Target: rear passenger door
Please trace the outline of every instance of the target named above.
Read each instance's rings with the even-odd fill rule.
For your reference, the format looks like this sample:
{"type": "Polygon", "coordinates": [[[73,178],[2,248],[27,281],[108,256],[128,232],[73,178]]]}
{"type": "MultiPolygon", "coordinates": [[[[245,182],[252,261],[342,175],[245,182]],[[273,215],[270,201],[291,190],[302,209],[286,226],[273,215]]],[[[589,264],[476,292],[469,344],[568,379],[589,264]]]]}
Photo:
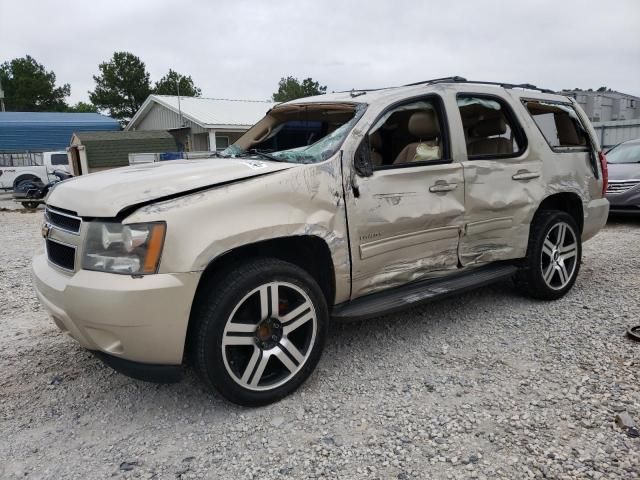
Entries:
{"type": "Polygon", "coordinates": [[[465,223],[459,249],[461,265],[466,266],[522,257],[526,254],[530,219],[544,193],[542,182],[542,159],[533,155],[527,147],[527,138],[508,99],[499,95],[480,93],[457,93],[456,101],[464,135],[467,157],[463,162],[465,189],[465,223]]]}

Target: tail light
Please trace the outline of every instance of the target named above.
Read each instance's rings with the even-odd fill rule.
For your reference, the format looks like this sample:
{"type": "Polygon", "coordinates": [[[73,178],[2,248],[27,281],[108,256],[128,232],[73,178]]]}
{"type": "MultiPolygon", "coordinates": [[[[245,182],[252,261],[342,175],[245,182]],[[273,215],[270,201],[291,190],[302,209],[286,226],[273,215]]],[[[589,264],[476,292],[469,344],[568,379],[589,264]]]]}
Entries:
{"type": "Polygon", "coordinates": [[[602,188],[602,192],[603,196],[605,196],[608,185],[608,167],[607,160],[605,155],[601,150],[599,153],[599,158],[601,166],[602,178],[603,185],[602,188]]]}

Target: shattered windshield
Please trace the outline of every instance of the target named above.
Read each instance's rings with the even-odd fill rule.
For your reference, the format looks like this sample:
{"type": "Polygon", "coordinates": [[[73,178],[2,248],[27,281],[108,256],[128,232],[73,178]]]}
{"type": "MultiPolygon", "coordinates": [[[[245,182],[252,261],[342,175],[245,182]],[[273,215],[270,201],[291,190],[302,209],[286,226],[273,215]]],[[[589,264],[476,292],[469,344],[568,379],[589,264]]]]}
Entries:
{"type": "Polygon", "coordinates": [[[329,103],[319,104],[290,104],[275,107],[259,122],[248,131],[235,143],[219,154],[226,157],[247,156],[256,156],[276,161],[296,163],[316,163],[326,160],[336,153],[351,130],[361,117],[366,109],[366,104],[329,103]]]}

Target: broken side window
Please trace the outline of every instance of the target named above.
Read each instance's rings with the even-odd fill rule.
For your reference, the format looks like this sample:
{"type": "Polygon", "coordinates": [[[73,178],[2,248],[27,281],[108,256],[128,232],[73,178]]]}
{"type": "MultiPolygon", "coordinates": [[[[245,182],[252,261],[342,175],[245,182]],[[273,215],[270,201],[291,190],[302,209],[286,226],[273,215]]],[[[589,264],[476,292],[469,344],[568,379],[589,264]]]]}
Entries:
{"type": "Polygon", "coordinates": [[[448,162],[447,140],[441,127],[443,125],[442,108],[439,99],[433,97],[414,101],[394,107],[384,113],[372,126],[369,132],[368,139],[370,152],[369,156],[374,170],[448,162]]]}
{"type": "Polygon", "coordinates": [[[589,145],[586,130],[573,106],[566,104],[551,103],[535,100],[526,100],[524,104],[534,121],[545,138],[550,147],[561,151],[566,148],[573,149],[577,147],[583,149],[589,145]]]}
{"type": "Polygon", "coordinates": [[[457,96],[457,102],[463,126],[466,142],[468,159],[475,159],[505,157],[510,157],[518,155],[524,150],[525,140],[524,135],[514,116],[502,100],[489,96],[462,94],[457,96]]]}

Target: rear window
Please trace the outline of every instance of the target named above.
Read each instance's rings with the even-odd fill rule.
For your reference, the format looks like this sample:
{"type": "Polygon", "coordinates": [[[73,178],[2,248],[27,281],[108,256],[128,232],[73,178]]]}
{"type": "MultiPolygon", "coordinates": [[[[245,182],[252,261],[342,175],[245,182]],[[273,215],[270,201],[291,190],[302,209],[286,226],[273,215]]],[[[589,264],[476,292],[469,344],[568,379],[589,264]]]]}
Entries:
{"type": "Polygon", "coordinates": [[[524,101],[525,106],[549,145],[552,149],[575,148],[586,148],[589,144],[586,131],[580,120],[576,111],[571,105],[563,104],[549,103],[537,101],[524,101]]]}
{"type": "Polygon", "coordinates": [[[68,163],[68,159],[66,154],[52,154],[51,157],[51,164],[54,165],[67,165],[68,163]]]}

